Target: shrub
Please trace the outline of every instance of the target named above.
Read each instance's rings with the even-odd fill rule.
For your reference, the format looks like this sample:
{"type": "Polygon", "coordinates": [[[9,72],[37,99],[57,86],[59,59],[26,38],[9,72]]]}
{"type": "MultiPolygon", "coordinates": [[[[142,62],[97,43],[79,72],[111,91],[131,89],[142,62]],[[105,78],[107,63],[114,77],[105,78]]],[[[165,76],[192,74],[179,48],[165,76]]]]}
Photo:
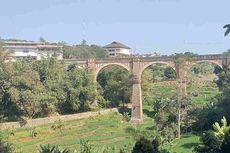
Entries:
{"type": "Polygon", "coordinates": [[[65,149],[63,150],[57,146],[53,146],[49,144],[45,145],[40,145],[39,153],[72,153],[67,149],[65,149]]]}
{"type": "Polygon", "coordinates": [[[89,140],[87,140],[81,139],[80,142],[81,148],[79,153],[92,153],[92,147],[89,143],[89,140]]]}
{"type": "Polygon", "coordinates": [[[13,153],[13,151],[11,145],[10,143],[9,145],[9,143],[5,141],[0,138],[0,153],[13,153]]]}
{"type": "Polygon", "coordinates": [[[64,125],[63,122],[60,120],[56,121],[55,121],[53,125],[50,127],[54,130],[59,130],[62,134],[64,125]]]}
{"type": "Polygon", "coordinates": [[[218,125],[220,124],[216,122],[217,123],[213,124],[213,130],[211,130],[207,132],[201,137],[201,141],[203,142],[203,145],[196,147],[195,150],[198,153],[229,153],[230,151],[230,126],[228,126],[227,121],[224,117],[221,121],[222,125],[218,125]]]}
{"type": "Polygon", "coordinates": [[[123,120],[128,121],[126,122],[130,121],[131,117],[130,113],[129,112],[125,112],[121,115],[123,115],[123,120]]]}

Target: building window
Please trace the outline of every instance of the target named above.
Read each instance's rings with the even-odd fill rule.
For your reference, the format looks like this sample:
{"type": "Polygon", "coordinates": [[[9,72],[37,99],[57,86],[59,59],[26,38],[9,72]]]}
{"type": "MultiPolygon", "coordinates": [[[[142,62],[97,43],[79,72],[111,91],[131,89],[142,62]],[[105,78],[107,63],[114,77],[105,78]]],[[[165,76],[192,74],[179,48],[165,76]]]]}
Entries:
{"type": "Polygon", "coordinates": [[[28,49],[24,49],[23,52],[24,53],[29,53],[29,50],[28,49]]]}
{"type": "Polygon", "coordinates": [[[112,49],[109,49],[109,52],[114,52],[116,50],[112,49]]]}

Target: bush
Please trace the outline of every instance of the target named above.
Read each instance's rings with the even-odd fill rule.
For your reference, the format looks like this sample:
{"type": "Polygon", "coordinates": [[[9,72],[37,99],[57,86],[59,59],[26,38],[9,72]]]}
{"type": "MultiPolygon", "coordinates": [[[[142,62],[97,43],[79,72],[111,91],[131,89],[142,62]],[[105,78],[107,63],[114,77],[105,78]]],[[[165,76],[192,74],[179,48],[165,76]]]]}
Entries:
{"type": "Polygon", "coordinates": [[[141,137],[137,142],[136,140],[135,146],[133,148],[132,153],[168,153],[168,151],[166,150],[161,150],[160,147],[160,143],[159,139],[156,138],[152,140],[152,142],[149,140],[143,137],[141,137]]]}
{"type": "Polygon", "coordinates": [[[13,151],[11,146],[12,145],[7,142],[1,139],[0,140],[0,153],[13,153],[13,151]]]}
{"type": "Polygon", "coordinates": [[[123,115],[123,120],[128,121],[126,122],[130,121],[131,117],[131,114],[129,112],[125,112],[121,115],[123,115]]]}
{"type": "Polygon", "coordinates": [[[218,123],[213,124],[213,129],[215,130],[211,130],[207,132],[201,137],[201,141],[203,142],[203,145],[196,147],[195,150],[198,153],[229,153],[230,151],[230,126],[228,126],[227,121],[224,117],[221,121],[222,123],[222,125],[218,125],[220,124],[218,123]]]}
{"type": "Polygon", "coordinates": [[[89,143],[89,140],[85,140],[81,139],[80,142],[81,148],[79,153],[92,153],[92,147],[89,143]]]}
{"type": "Polygon", "coordinates": [[[68,149],[64,149],[64,150],[61,149],[57,146],[53,146],[49,144],[45,145],[40,145],[39,153],[71,153],[68,149]]]}

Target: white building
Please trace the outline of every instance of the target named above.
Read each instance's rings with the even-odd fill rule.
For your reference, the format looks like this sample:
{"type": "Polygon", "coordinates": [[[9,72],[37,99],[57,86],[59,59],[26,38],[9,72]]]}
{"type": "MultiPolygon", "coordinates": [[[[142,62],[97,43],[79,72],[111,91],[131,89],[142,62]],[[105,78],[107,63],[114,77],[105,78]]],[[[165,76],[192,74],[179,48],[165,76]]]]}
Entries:
{"type": "Polygon", "coordinates": [[[28,56],[38,60],[41,60],[39,59],[55,56],[58,60],[63,59],[63,53],[62,49],[63,47],[59,45],[57,45],[46,43],[40,42],[14,41],[4,41],[4,48],[9,51],[10,55],[9,58],[10,60],[14,60],[22,58],[28,57],[28,56]]]}
{"type": "Polygon", "coordinates": [[[108,52],[110,57],[120,56],[125,55],[131,55],[131,48],[119,42],[115,42],[116,41],[112,42],[112,43],[105,46],[104,47],[108,52]]]}

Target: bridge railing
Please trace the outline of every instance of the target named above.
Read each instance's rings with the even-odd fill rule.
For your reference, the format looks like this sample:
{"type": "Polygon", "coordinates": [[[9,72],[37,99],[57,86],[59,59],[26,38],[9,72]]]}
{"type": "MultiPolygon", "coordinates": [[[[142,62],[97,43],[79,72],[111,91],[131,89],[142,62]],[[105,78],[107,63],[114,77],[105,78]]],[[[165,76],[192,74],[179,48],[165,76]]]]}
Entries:
{"type": "MultiPolygon", "coordinates": [[[[139,59],[141,61],[151,60],[152,61],[172,61],[175,56],[157,56],[153,57],[119,57],[103,58],[86,58],[70,59],[64,59],[64,61],[71,62],[75,62],[73,61],[80,62],[87,62],[89,60],[94,60],[98,62],[109,62],[113,61],[114,62],[131,61],[135,59],[139,59]]],[[[192,56],[192,59],[195,60],[216,60],[226,58],[221,54],[210,54],[206,55],[200,55],[192,56]]]]}

